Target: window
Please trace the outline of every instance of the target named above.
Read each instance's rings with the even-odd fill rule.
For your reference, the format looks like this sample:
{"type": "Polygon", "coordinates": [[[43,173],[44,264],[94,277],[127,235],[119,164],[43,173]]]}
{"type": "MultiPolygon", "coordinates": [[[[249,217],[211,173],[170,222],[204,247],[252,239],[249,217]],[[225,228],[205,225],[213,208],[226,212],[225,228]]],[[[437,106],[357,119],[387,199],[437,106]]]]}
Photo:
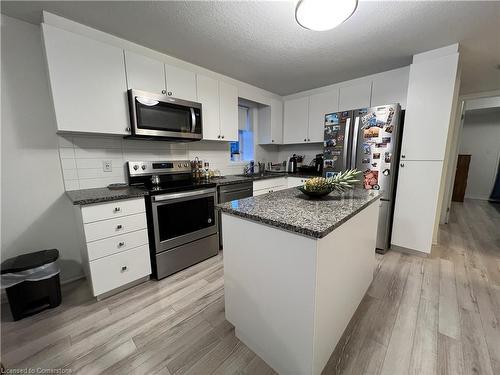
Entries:
{"type": "Polygon", "coordinates": [[[254,159],[254,137],[252,124],[251,117],[251,112],[248,107],[240,106],[238,108],[238,142],[231,142],[230,145],[231,161],[249,161],[254,159]]]}

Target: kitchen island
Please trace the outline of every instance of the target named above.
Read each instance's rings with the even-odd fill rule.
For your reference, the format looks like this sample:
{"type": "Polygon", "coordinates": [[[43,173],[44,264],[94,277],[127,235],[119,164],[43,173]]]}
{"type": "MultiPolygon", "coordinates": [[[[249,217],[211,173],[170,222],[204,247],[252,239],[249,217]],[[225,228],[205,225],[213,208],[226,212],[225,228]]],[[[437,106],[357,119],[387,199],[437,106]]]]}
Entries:
{"type": "Polygon", "coordinates": [[[333,194],[320,200],[310,200],[297,189],[293,188],[255,197],[242,199],[218,205],[222,212],[224,252],[224,272],[226,319],[235,326],[236,336],[280,374],[320,374],[371,282],[375,263],[375,249],[380,196],[378,192],[358,189],[342,194],[333,194]]]}

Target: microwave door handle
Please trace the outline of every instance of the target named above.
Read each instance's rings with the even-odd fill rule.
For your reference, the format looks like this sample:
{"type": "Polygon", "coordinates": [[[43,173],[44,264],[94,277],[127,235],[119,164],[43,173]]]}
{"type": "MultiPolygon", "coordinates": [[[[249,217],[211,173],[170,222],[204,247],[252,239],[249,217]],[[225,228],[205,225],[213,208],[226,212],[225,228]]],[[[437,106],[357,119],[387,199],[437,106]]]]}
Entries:
{"type": "Polygon", "coordinates": [[[192,124],[191,133],[194,133],[196,128],[196,117],[195,113],[194,108],[190,107],[191,117],[192,124]]]}

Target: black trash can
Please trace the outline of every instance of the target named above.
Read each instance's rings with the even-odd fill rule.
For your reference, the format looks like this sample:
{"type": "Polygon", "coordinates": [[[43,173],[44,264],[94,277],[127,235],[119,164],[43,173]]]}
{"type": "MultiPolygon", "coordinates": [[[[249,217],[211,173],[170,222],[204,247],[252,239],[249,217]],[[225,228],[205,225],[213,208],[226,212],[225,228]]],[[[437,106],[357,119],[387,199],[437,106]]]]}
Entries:
{"type": "Polygon", "coordinates": [[[61,295],[59,273],[59,268],[55,262],[58,258],[59,253],[57,249],[50,249],[21,255],[13,258],[8,259],[1,264],[2,286],[6,288],[6,292],[14,320],[19,320],[23,318],[37,313],[47,308],[54,308],[61,304],[61,295]]]}

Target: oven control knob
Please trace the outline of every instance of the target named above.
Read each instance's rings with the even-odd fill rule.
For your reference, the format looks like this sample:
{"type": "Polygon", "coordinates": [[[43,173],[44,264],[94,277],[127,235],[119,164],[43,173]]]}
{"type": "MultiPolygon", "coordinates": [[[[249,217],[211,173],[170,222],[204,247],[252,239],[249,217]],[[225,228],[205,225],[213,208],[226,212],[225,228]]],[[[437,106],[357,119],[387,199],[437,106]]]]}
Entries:
{"type": "Polygon", "coordinates": [[[138,170],[139,166],[137,164],[133,166],[134,171],[135,170],[138,170]]]}
{"type": "Polygon", "coordinates": [[[146,170],[146,165],[143,165],[141,166],[142,170],[146,170]]]}
{"type": "Polygon", "coordinates": [[[181,168],[182,166],[181,162],[180,164],[179,162],[178,167],[181,168]]]}
{"type": "Polygon", "coordinates": [[[188,163],[184,163],[184,167],[188,167],[188,163]]]}

